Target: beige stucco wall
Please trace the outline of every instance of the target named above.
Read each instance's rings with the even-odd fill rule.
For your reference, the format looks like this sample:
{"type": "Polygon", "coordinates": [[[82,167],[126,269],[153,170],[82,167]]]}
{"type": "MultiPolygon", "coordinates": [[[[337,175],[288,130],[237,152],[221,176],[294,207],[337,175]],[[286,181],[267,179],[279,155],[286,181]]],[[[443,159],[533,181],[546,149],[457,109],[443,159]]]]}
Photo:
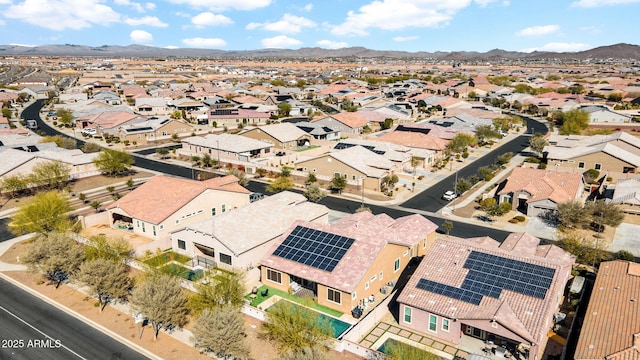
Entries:
{"type": "Polygon", "coordinates": [[[585,171],[589,169],[594,169],[596,163],[602,164],[601,165],[600,173],[611,172],[622,173],[624,167],[631,167],[635,169],[635,166],[623,160],[614,157],[603,152],[599,152],[590,154],[580,156],[568,161],[559,161],[549,158],[547,168],[550,168],[555,166],[573,169],[579,169],[579,163],[584,161],[584,168],[580,169],[581,171],[585,171]]]}
{"type": "Polygon", "coordinates": [[[330,178],[333,178],[335,173],[340,173],[343,177],[346,173],[348,181],[358,181],[365,175],[364,186],[367,190],[380,191],[380,178],[368,177],[363,173],[327,155],[318,158],[297,162],[296,164],[296,168],[302,168],[302,171],[312,173],[330,178]]]}

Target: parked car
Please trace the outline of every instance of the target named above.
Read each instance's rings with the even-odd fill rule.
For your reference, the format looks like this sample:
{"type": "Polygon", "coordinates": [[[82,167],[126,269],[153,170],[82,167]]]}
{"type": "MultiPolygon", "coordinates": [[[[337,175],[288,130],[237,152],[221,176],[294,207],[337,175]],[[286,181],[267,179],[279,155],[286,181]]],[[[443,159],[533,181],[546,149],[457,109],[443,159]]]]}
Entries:
{"type": "Polygon", "coordinates": [[[448,190],[442,195],[442,199],[449,201],[450,201],[456,198],[457,196],[457,194],[453,191],[452,190],[448,190]]]}
{"type": "Polygon", "coordinates": [[[81,133],[89,135],[95,135],[96,133],[96,129],[90,128],[86,128],[82,129],[81,133]]]}
{"type": "Polygon", "coordinates": [[[257,201],[264,198],[264,195],[261,193],[255,192],[250,194],[250,203],[257,201]]]}
{"type": "Polygon", "coordinates": [[[25,126],[29,129],[34,130],[38,129],[38,125],[36,120],[30,119],[29,119],[25,121],[25,126]]]}

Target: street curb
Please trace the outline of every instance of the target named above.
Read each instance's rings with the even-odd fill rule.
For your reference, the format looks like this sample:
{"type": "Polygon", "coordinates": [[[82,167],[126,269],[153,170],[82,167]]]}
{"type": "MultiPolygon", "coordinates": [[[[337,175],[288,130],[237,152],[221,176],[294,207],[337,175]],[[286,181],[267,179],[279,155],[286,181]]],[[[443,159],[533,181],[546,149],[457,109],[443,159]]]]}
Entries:
{"type": "Polygon", "coordinates": [[[163,358],[158,356],[141,346],[132,342],[120,335],[94,321],[51,299],[5,274],[0,271],[0,277],[27,292],[33,295],[55,307],[63,311],[69,315],[91,326],[125,345],[152,359],[162,360],[163,358]]]}

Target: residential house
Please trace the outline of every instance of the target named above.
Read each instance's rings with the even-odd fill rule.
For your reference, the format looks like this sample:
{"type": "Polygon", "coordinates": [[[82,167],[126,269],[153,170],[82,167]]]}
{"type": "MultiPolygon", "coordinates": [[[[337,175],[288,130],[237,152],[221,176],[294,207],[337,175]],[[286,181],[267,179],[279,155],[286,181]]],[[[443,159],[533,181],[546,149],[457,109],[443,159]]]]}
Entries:
{"type": "Polygon", "coordinates": [[[260,260],[262,283],[285,292],[291,289],[295,296],[313,296],[319,304],[346,313],[359,306],[366,306],[381,292],[389,290],[387,284],[395,282],[413,257],[424,255],[435,237],[436,225],[424,217],[416,214],[394,219],[385,214],[374,215],[366,211],[346,216],[330,224],[322,224],[305,221],[297,221],[284,233],[265,257],[260,260]]]}
{"type": "Polygon", "coordinates": [[[230,127],[234,127],[248,125],[257,125],[266,124],[270,117],[270,114],[253,110],[238,108],[220,108],[216,109],[211,109],[207,112],[210,126],[217,127],[221,127],[225,126],[230,127]]]}
{"type": "Polygon", "coordinates": [[[140,97],[135,99],[134,106],[137,112],[142,115],[167,115],[170,111],[167,102],[164,98],[152,97],[140,97]]]}
{"type": "Polygon", "coordinates": [[[347,180],[347,184],[354,186],[358,186],[361,190],[381,191],[382,180],[384,177],[392,174],[394,170],[401,170],[401,167],[385,157],[361,146],[351,146],[338,151],[329,152],[310,159],[299,160],[295,165],[298,170],[315,174],[320,179],[330,181],[336,175],[342,176],[347,180]]]}
{"type": "Polygon", "coordinates": [[[364,127],[370,124],[370,120],[356,112],[343,112],[335,114],[317,120],[313,120],[312,122],[335,129],[343,133],[347,133],[358,134],[362,133],[364,127]]]}
{"type": "Polygon", "coordinates": [[[378,140],[374,137],[367,139],[356,139],[348,138],[339,140],[337,144],[332,148],[335,150],[341,150],[356,146],[361,146],[374,153],[382,156],[394,163],[394,169],[402,169],[406,172],[413,172],[414,166],[424,168],[425,164],[433,162],[433,151],[425,150],[420,150],[388,142],[378,140]]]}
{"type": "Polygon", "coordinates": [[[637,316],[640,296],[640,264],[628,261],[616,260],[601,263],[598,272],[584,317],[580,331],[573,359],[578,360],[609,359],[613,360],[624,359],[640,359],[640,317],[637,316]]]}
{"type": "Polygon", "coordinates": [[[160,241],[159,246],[163,249],[167,247],[172,232],[183,227],[248,204],[250,191],[239,185],[237,177],[230,175],[214,178],[204,181],[199,181],[159,175],[154,177],[123,197],[106,207],[110,225],[128,229],[134,233],[151,239],[160,241]]]}
{"type": "Polygon", "coordinates": [[[183,136],[186,134],[190,134],[194,131],[195,127],[185,121],[168,118],[157,118],[153,117],[146,121],[134,124],[125,125],[119,128],[118,135],[121,141],[127,140],[132,143],[136,143],[139,145],[145,145],[151,142],[155,142],[159,140],[168,139],[174,135],[183,136]]]}
{"type": "Polygon", "coordinates": [[[614,204],[618,204],[623,211],[628,214],[640,215],[640,180],[639,176],[634,178],[618,180],[615,184],[610,202],[614,204]]]}
{"type": "Polygon", "coordinates": [[[524,167],[515,167],[505,181],[499,187],[497,191],[500,203],[507,202],[512,204],[512,210],[519,211],[529,216],[534,217],[549,211],[556,211],[558,204],[580,199],[584,190],[584,182],[582,173],[569,173],[524,167]]]}
{"type": "Polygon", "coordinates": [[[324,224],[328,224],[328,210],[325,206],[309,202],[303,195],[287,191],[284,191],[254,202],[227,213],[217,215],[209,219],[190,225],[171,234],[172,247],[175,251],[193,258],[197,264],[202,264],[207,266],[214,265],[220,267],[241,269],[250,269],[257,265],[257,260],[262,258],[278,239],[294,222],[298,220],[324,224]]]}
{"type": "Polygon", "coordinates": [[[398,125],[390,131],[377,137],[377,140],[388,142],[418,150],[433,152],[433,156],[431,157],[431,161],[435,161],[442,157],[449,141],[454,136],[457,131],[452,129],[443,128],[439,126],[431,124],[416,124],[411,126],[405,125],[398,125]]]}
{"type": "MultiPolygon", "coordinates": [[[[34,168],[40,164],[52,162],[59,162],[68,167],[70,171],[69,178],[70,180],[99,175],[100,171],[96,167],[93,161],[98,154],[96,153],[84,153],[78,149],[69,150],[62,148],[58,148],[54,143],[38,144],[33,144],[29,145],[7,144],[0,146],[0,156],[3,160],[0,164],[0,180],[7,177],[18,175],[28,175],[32,173],[34,168]]],[[[5,143],[4,139],[0,143],[5,143]]]]}
{"type": "Polygon", "coordinates": [[[340,131],[326,126],[321,125],[317,123],[304,121],[299,121],[294,124],[299,128],[312,136],[317,140],[327,140],[331,141],[340,139],[340,131]]]}
{"type": "Polygon", "coordinates": [[[547,158],[548,168],[553,166],[566,171],[583,172],[589,169],[594,169],[607,174],[615,179],[627,177],[627,174],[635,173],[640,163],[640,139],[625,132],[617,132],[609,135],[582,136],[572,135],[567,136],[559,135],[553,135],[547,138],[549,145],[544,148],[543,155],[547,158]]]}
{"type": "Polygon", "coordinates": [[[100,90],[102,91],[94,92],[92,96],[93,100],[99,101],[105,103],[109,105],[120,105],[122,104],[122,100],[118,94],[112,91],[108,90],[100,90]]]}
{"type": "Polygon", "coordinates": [[[107,134],[117,136],[121,127],[137,124],[147,121],[146,117],[132,113],[120,111],[106,111],[82,117],[76,118],[76,126],[81,129],[88,128],[92,128],[96,129],[96,135],[102,135],[107,134]]]}
{"type": "Polygon", "coordinates": [[[579,107],[579,110],[585,111],[589,116],[589,123],[628,123],[631,121],[632,117],[625,114],[619,113],[603,105],[591,105],[589,106],[585,106],[579,107]]]}
{"type": "Polygon", "coordinates": [[[295,125],[290,123],[281,123],[275,124],[248,128],[239,133],[239,135],[268,143],[273,144],[274,149],[294,151],[309,146],[313,136],[309,134],[295,125]]]}
{"type": "Polygon", "coordinates": [[[186,138],[182,140],[182,147],[179,151],[180,155],[191,156],[202,156],[207,155],[220,161],[231,160],[249,161],[251,159],[272,155],[273,144],[238,135],[224,133],[222,134],[209,134],[203,137],[197,136],[186,138]]]}
{"type": "MultiPolygon", "coordinates": [[[[514,358],[534,360],[541,359],[548,339],[548,333],[554,323],[554,315],[562,302],[562,294],[571,274],[574,257],[555,245],[539,245],[540,239],[525,233],[512,233],[502,244],[488,237],[465,239],[451,237],[437,238],[424,257],[398,297],[400,326],[459,347],[466,342],[464,338],[476,338],[483,342],[501,346],[512,350],[514,358]]],[[[479,348],[466,351],[480,351],[479,348]]]]}

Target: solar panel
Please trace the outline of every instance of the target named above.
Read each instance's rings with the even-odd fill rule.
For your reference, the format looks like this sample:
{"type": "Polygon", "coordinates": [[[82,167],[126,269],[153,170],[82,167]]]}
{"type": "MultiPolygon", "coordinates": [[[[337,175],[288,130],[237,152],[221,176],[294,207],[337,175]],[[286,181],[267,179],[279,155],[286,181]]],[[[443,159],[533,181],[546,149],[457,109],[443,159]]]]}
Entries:
{"type": "Polygon", "coordinates": [[[297,226],[274,251],[273,255],[290,260],[322,270],[330,272],[334,269],[352,245],[355,240],[354,239],[301,226],[297,226]]]}
{"type": "Polygon", "coordinates": [[[555,269],[480,252],[472,251],[469,255],[463,267],[469,270],[460,288],[453,287],[421,278],[415,287],[478,305],[479,300],[476,304],[474,296],[473,301],[464,300],[469,298],[468,293],[478,297],[487,296],[498,299],[503,290],[511,291],[543,300],[555,276],[555,269]],[[447,295],[449,293],[454,295],[447,295]]]}
{"type": "Polygon", "coordinates": [[[339,143],[334,146],[334,149],[339,150],[350,148],[357,145],[353,144],[351,144],[339,142],[339,143]]]}

